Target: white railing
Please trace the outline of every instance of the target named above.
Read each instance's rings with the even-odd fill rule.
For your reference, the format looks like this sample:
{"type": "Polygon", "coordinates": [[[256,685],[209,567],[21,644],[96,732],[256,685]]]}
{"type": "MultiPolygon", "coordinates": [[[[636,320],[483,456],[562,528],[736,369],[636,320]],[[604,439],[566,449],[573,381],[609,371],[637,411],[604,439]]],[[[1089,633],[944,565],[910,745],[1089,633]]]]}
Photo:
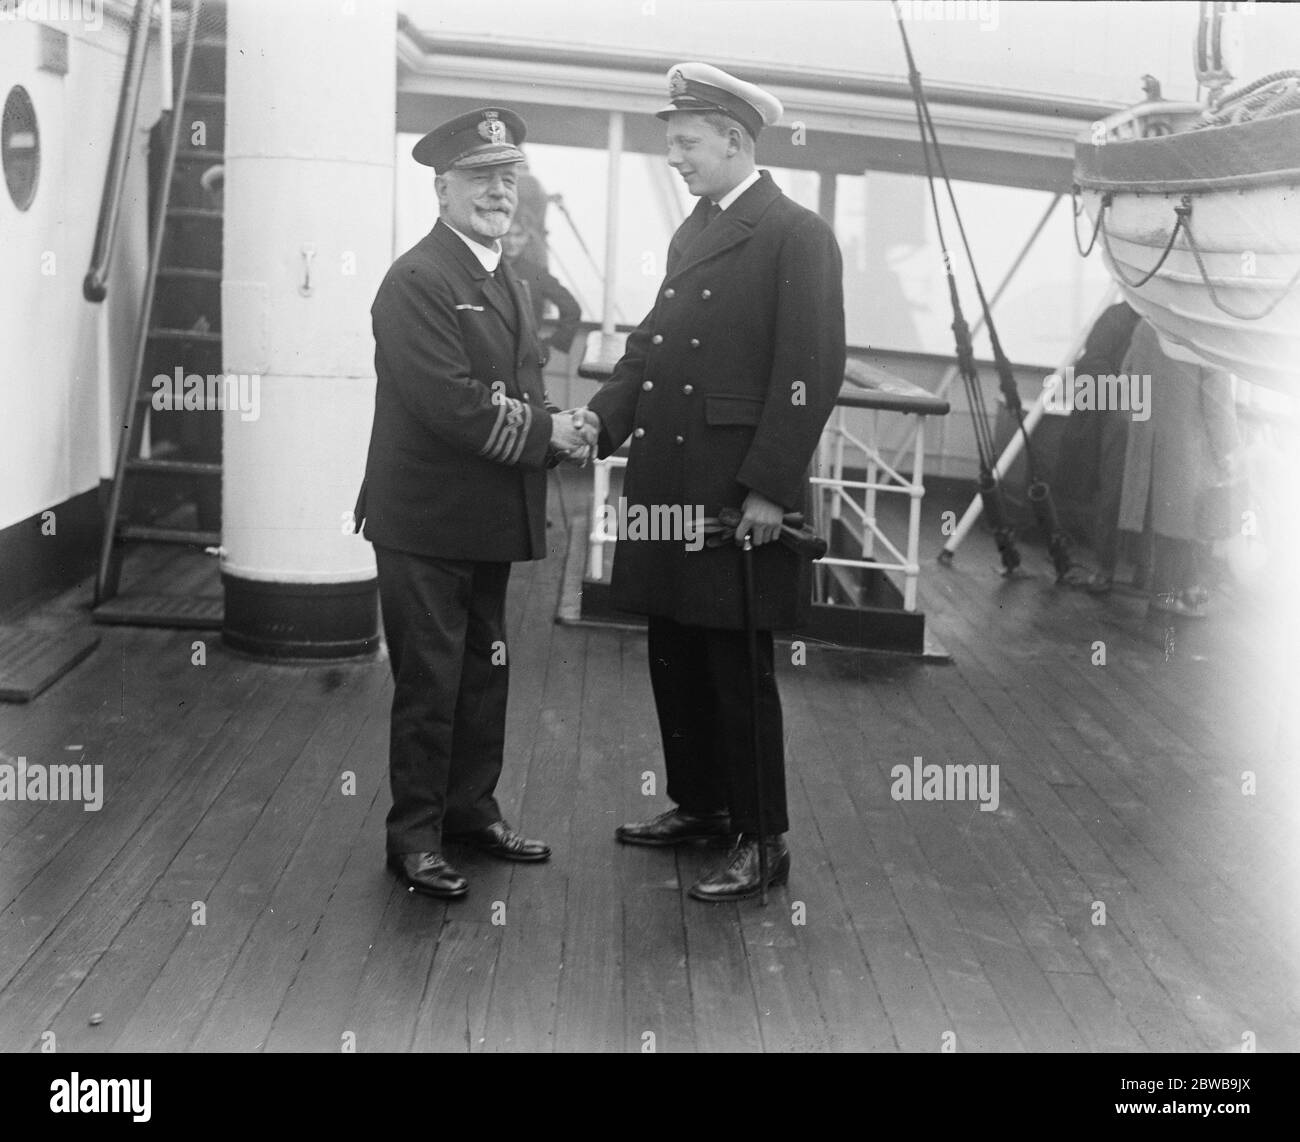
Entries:
{"type": "MultiPolygon", "coordinates": [[[[838,566],[900,573],[904,578],[904,611],[916,612],[921,502],[924,496],[924,427],[926,416],[947,414],[948,402],[867,362],[851,359],[846,368],[845,385],[819,442],[817,471],[830,474],[809,479],[814,492],[813,525],[827,537],[835,522],[844,521],[846,510],[857,523],[844,525],[850,535],[860,536],[861,556],[828,555],[818,562],[825,567],[838,566]],[[912,466],[909,477],[884,458],[878,446],[881,413],[916,417],[916,432],[911,442],[912,466]],[[909,496],[906,538],[891,539],[882,529],[877,513],[877,496],[882,493],[909,496]],[[849,429],[849,409],[868,411],[868,439],[862,439],[849,429]],[[865,480],[845,478],[845,467],[865,469],[865,480]],[[878,542],[886,557],[875,557],[878,542]]],[[[626,468],[627,456],[616,454],[593,465],[592,494],[588,534],[587,579],[597,581],[604,577],[604,547],[618,540],[608,507],[612,468],[626,468]]],[[[581,375],[597,380],[608,376],[621,350],[621,338],[592,334],[581,375]]],[[[826,596],[824,572],[814,580],[818,599],[826,596]]]]}
{"type": "MultiPolygon", "coordinates": [[[[921,503],[924,496],[924,413],[898,415],[916,415],[917,422],[912,451],[912,474],[907,477],[885,460],[878,446],[880,409],[870,411],[868,439],[861,439],[848,429],[848,407],[841,405],[833,414],[820,440],[818,469],[831,474],[809,478],[814,491],[814,525],[825,535],[831,525],[844,520],[846,508],[859,526],[845,525],[850,534],[860,534],[861,553],[859,558],[828,555],[818,565],[898,572],[904,576],[904,611],[916,611],[921,503]],[[901,494],[910,497],[906,539],[899,538],[905,551],[883,531],[877,513],[877,494],[901,494]],[[861,463],[848,466],[865,468],[865,480],[845,479],[846,455],[852,459],[861,458],[861,463]],[[884,548],[887,558],[876,557],[876,541],[884,548]]],[[[818,575],[814,584],[819,598],[825,594],[825,575],[818,575]]]]}

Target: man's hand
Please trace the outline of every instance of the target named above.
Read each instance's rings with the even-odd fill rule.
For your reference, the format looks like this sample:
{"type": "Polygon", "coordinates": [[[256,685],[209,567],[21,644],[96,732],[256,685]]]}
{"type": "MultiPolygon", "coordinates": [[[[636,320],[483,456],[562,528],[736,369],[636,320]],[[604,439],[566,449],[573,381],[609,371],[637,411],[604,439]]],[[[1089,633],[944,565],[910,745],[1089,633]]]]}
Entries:
{"type": "Polygon", "coordinates": [[[586,407],[567,410],[553,415],[552,444],[563,456],[566,461],[584,467],[595,456],[600,428],[600,418],[586,407]]]}
{"type": "Polygon", "coordinates": [[[754,547],[779,539],[784,516],[784,508],[751,489],[746,497],[742,509],[742,518],[735,531],[735,541],[738,546],[743,546],[745,536],[750,534],[754,547]]]}

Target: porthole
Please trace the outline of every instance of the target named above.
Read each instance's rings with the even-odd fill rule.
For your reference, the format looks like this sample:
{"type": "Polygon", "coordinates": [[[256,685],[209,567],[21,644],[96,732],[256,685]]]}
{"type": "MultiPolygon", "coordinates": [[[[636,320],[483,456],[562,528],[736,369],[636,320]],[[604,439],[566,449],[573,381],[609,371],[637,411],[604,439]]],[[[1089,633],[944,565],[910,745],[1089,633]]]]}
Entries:
{"type": "Polygon", "coordinates": [[[9,194],[19,210],[24,211],[29,208],[34,198],[39,177],[40,158],[39,137],[34,107],[27,91],[22,86],[15,86],[10,91],[5,101],[0,129],[0,160],[9,194]]]}

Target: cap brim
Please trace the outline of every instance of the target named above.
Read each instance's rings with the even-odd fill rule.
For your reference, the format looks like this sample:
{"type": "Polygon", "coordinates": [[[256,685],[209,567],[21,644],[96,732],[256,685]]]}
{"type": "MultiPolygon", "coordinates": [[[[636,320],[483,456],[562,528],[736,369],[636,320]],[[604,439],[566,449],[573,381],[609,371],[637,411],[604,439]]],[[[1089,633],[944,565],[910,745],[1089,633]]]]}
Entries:
{"type": "Polygon", "coordinates": [[[482,167],[515,163],[525,161],[525,156],[520,149],[512,145],[505,145],[478,151],[462,157],[453,162],[450,169],[472,169],[482,167]]]}
{"type": "MultiPolygon", "coordinates": [[[[514,144],[501,144],[490,147],[485,147],[458,158],[449,164],[444,161],[445,169],[469,169],[494,165],[501,165],[526,161],[526,155],[514,144]]],[[[412,149],[412,156],[417,163],[440,170],[436,157],[437,147],[431,135],[419,140],[412,149]]]]}
{"type": "Polygon", "coordinates": [[[654,114],[664,120],[673,113],[694,114],[720,113],[730,115],[729,111],[717,104],[695,100],[686,105],[671,103],[654,114]]]}

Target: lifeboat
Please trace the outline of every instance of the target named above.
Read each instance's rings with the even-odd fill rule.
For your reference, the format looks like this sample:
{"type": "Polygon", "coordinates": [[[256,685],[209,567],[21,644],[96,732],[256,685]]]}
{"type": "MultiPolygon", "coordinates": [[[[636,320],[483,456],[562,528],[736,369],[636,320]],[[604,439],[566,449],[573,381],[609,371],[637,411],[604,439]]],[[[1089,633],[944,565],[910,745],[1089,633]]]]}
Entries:
{"type": "Polygon", "coordinates": [[[1099,245],[1108,270],[1133,308],[1153,324],[1166,351],[1174,358],[1224,369],[1250,382],[1292,394],[1300,393],[1300,71],[1274,73],[1207,105],[1151,99],[1101,121],[1077,140],[1075,151],[1076,237],[1085,256],[1099,245]]]}

